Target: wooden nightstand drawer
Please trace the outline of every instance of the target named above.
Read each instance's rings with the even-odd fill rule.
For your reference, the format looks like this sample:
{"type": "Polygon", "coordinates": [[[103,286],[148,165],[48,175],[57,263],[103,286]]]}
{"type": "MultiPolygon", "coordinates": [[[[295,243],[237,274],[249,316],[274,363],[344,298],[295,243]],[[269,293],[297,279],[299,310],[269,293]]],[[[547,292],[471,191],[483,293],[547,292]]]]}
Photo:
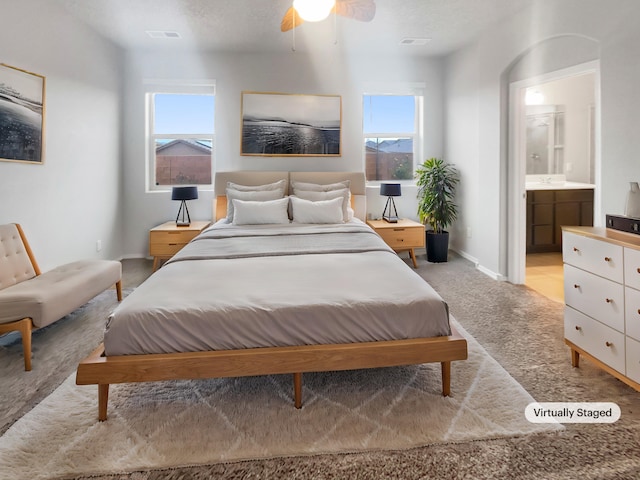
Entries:
{"type": "Polygon", "coordinates": [[[424,247],[425,241],[425,233],[424,226],[420,223],[406,219],[401,219],[396,223],[391,223],[381,220],[370,220],[366,222],[384,241],[390,247],[398,252],[403,251],[409,251],[414,268],[418,268],[414,250],[416,248],[424,247]]]}
{"type": "Polygon", "coordinates": [[[191,231],[193,230],[185,231],[156,231],[150,230],[150,245],[165,244],[175,244],[179,243],[184,245],[200,233],[200,231],[191,231]]]}
{"type": "Polygon", "coordinates": [[[425,238],[424,229],[423,227],[396,227],[392,228],[375,229],[377,232],[390,247],[394,249],[411,248],[416,248],[423,247],[425,238]]]}
{"type": "Polygon", "coordinates": [[[203,221],[194,221],[188,226],[176,226],[175,222],[168,222],[153,228],[149,232],[149,250],[150,254],[154,259],[153,270],[155,271],[158,265],[159,260],[170,258],[177,253],[208,226],[211,222],[203,221]]]}
{"type": "Polygon", "coordinates": [[[186,245],[186,243],[177,243],[155,244],[151,243],[150,246],[150,255],[156,257],[169,257],[174,255],[186,245]]]}

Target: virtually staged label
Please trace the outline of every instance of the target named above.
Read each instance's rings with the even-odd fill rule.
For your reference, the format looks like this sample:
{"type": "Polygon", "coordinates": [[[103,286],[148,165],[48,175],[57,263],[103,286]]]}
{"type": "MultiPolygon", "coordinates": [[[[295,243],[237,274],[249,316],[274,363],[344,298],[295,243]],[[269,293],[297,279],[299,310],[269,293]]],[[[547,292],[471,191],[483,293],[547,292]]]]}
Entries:
{"type": "Polygon", "coordinates": [[[525,410],[525,416],[529,422],[534,423],[614,423],[621,417],[621,411],[619,406],[612,402],[535,402],[528,405],[525,410]]]}

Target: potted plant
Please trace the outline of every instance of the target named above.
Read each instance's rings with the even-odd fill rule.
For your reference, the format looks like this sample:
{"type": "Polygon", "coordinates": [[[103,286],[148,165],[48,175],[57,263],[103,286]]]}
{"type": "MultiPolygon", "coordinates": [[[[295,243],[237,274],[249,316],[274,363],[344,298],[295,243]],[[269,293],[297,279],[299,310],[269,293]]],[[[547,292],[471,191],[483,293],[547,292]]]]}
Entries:
{"type": "Polygon", "coordinates": [[[418,190],[418,214],[421,222],[430,226],[431,230],[426,230],[426,242],[427,260],[431,262],[446,262],[448,254],[449,233],[445,229],[457,219],[457,207],[453,200],[455,195],[455,188],[459,180],[457,169],[452,165],[439,158],[429,158],[417,168],[416,175],[418,190]]]}

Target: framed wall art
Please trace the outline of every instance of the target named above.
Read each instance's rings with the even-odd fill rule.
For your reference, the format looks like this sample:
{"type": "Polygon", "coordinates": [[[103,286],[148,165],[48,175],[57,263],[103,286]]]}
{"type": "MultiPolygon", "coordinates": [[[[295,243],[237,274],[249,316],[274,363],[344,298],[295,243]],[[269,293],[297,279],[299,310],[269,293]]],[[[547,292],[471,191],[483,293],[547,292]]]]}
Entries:
{"type": "Polygon", "coordinates": [[[313,95],[249,92],[242,92],[241,155],[274,156],[341,156],[341,97],[337,95],[313,95]]]}
{"type": "Polygon", "coordinates": [[[39,164],[43,164],[44,154],[45,83],[45,77],[4,64],[0,64],[0,160],[39,164]]]}

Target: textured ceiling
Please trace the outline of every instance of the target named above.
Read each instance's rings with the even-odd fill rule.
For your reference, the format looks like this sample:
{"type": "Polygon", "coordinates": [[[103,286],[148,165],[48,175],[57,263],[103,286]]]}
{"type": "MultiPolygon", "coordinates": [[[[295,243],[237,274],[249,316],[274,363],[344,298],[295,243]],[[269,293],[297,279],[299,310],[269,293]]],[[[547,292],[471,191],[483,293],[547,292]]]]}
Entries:
{"type": "MultiPolygon", "coordinates": [[[[167,49],[184,48],[225,52],[280,52],[291,51],[294,41],[293,32],[280,32],[280,21],[291,4],[291,0],[54,0],[76,17],[126,49],[167,49]],[[145,30],[160,31],[175,31],[182,35],[180,39],[151,39],[145,30]]],[[[472,39],[475,35],[532,4],[536,0],[376,0],[377,11],[373,22],[365,23],[340,17],[313,24],[307,23],[295,29],[295,47],[298,52],[339,49],[345,53],[374,54],[443,55],[449,53],[472,39]],[[430,42],[422,46],[400,45],[400,41],[407,37],[431,38],[430,42]]]]}

